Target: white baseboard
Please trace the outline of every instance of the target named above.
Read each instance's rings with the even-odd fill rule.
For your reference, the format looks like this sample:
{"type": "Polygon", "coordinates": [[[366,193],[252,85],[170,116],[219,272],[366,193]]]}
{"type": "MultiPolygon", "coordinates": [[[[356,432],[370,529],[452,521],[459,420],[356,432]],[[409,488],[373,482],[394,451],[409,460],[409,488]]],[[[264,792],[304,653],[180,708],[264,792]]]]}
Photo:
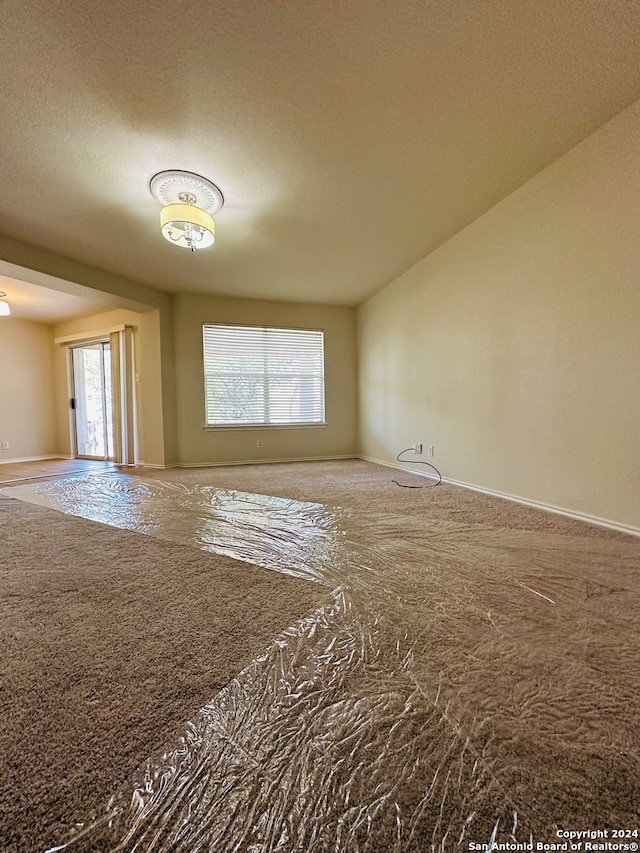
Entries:
{"type": "MultiPolygon", "coordinates": [[[[549,512],[635,536],[640,536],[640,528],[622,523],[557,506],[486,488],[472,484],[443,477],[442,482],[451,485],[457,486],[549,512]]],[[[430,479],[438,479],[435,475],[406,467],[396,462],[389,462],[361,454],[358,458],[371,462],[421,476],[430,479]]]]}
{"type": "Polygon", "coordinates": [[[167,465],[163,464],[147,463],[141,460],[137,460],[134,466],[125,466],[128,467],[137,468],[142,467],[163,470],[169,468],[176,467],[172,464],[167,465]]]}
{"type": "Polygon", "coordinates": [[[31,462],[51,460],[67,460],[73,458],[59,454],[52,455],[48,455],[5,459],[0,460],[0,465],[7,464],[14,464],[26,462],[31,462]]]}
{"type": "Polygon", "coordinates": [[[347,455],[341,455],[287,458],[239,460],[220,462],[188,463],[177,463],[171,467],[186,468],[217,467],[222,467],[242,465],[271,464],[295,462],[325,461],[355,459],[359,458],[357,454],[351,454],[347,455]]]}

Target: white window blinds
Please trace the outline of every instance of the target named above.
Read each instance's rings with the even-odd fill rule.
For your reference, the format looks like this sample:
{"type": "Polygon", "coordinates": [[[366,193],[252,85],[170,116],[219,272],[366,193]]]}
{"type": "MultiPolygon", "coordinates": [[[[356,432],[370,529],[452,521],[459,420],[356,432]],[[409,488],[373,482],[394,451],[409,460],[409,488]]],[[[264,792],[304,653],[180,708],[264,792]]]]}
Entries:
{"type": "Polygon", "coordinates": [[[205,324],[203,328],[206,426],[230,426],[324,424],[324,335],[323,331],[241,326],[205,324]]]}

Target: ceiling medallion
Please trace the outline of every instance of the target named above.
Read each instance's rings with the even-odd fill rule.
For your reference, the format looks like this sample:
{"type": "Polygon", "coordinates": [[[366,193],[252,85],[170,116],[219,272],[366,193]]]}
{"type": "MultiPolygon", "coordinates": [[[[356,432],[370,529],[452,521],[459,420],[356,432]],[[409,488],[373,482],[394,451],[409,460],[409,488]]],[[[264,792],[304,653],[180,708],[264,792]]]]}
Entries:
{"type": "Polygon", "coordinates": [[[219,188],[206,178],[190,172],[178,170],[168,170],[156,174],[151,180],[149,186],[152,194],[163,206],[161,213],[161,232],[169,242],[193,251],[211,246],[215,240],[215,223],[213,217],[223,206],[224,198],[219,188]]]}

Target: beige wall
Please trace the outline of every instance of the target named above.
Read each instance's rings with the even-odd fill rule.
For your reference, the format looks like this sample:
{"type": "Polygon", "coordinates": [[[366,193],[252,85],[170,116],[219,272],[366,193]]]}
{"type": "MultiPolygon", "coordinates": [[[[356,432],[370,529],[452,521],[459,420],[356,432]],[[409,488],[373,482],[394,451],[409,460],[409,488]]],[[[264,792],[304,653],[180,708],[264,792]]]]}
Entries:
{"type": "Polygon", "coordinates": [[[196,295],[176,295],[174,308],[179,444],[179,460],[181,464],[195,464],[258,460],[309,458],[350,455],[356,453],[356,372],[355,309],[350,308],[260,301],[196,295]],[[325,331],[325,367],[326,427],[204,430],[204,380],[202,346],[202,325],[206,322],[216,322],[321,329],[325,331]],[[258,438],[264,442],[263,449],[256,448],[258,438]]]}
{"type": "Polygon", "coordinates": [[[360,450],[367,456],[387,461],[415,442],[435,445],[434,461],[445,477],[640,528],[640,105],[639,101],[361,306],[358,313],[360,381],[360,450]]]}
{"type": "Polygon", "coordinates": [[[136,368],[138,379],[136,386],[139,436],[139,458],[143,464],[158,466],[168,466],[174,463],[176,458],[176,445],[175,396],[173,358],[173,337],[172,328],[168,328],[168,342],[163,343],[163,336],[160,311],[154,310],[140,314],[138,331],[136,337],[136,368]],[[170,386],[167,395],[175,415],[168,419],[163,417],[163,388],[166,383],[170,386]],[[171,358],[162,359],[163,346],[171,349],[171,358]],[[171,368],[169,377],[164,369],[161,373],[161,364],[170,363],[171,368]],[[165,455],[165,447],[169,448],[170,455],[165,455]]]}
{"type": "MultiPolygon", "coordinates": [[[[135,368],[137,380],[135,385],[138,438],[138,461],[154,465],[164,465],[164,443],[162,409],[162,384],[160,370],[160,329],[159,312],[155,310],[139,314],[123,309],[111,311],[57,324],[54,328],[53,338],[62,338],[73,335],[91,335],[123,324],[132,325],[133,331],[135,368]]],[[[67,345],[61,344],[55,346],[56,414],[62,452],[66,455],[72,455],[69,401],[69,390],[67,345]]]]}
{"type": "Polygon", "coordinates": [[[59,452],[54,404],[53,337],[51,326],[3,316],[0,321],[0,463],[12,460],[55,455],[59,452]],[[1,445],[5,441],[9,442],[9,448],[3,451],[1,445]]]}

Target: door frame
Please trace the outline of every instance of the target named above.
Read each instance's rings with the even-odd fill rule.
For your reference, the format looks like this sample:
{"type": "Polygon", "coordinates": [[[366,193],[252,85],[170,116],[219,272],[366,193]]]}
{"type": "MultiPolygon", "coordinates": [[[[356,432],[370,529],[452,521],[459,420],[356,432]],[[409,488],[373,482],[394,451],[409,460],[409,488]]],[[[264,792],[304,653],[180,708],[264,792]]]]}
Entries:
{"type": "Polygon", "coordinates": [[[136,360],[135,326],[125,323],[85,333],[73,333],[64,337],[56,338],[53,342],[64,346],[67,378],[67,406],[69,446],[69,458],[74,458],[73,454],[77,452],[76,419],[70,402],[75,395],[72,358],[72,348],[109,341],[111,350],[111,371],[113,411],[114,464],[119,465],[134,466],[138,464],[139,455],[138,432],[139,427],[137,409],[138,404],[136,384],[139,378],[137,373],[136,360]]]}

